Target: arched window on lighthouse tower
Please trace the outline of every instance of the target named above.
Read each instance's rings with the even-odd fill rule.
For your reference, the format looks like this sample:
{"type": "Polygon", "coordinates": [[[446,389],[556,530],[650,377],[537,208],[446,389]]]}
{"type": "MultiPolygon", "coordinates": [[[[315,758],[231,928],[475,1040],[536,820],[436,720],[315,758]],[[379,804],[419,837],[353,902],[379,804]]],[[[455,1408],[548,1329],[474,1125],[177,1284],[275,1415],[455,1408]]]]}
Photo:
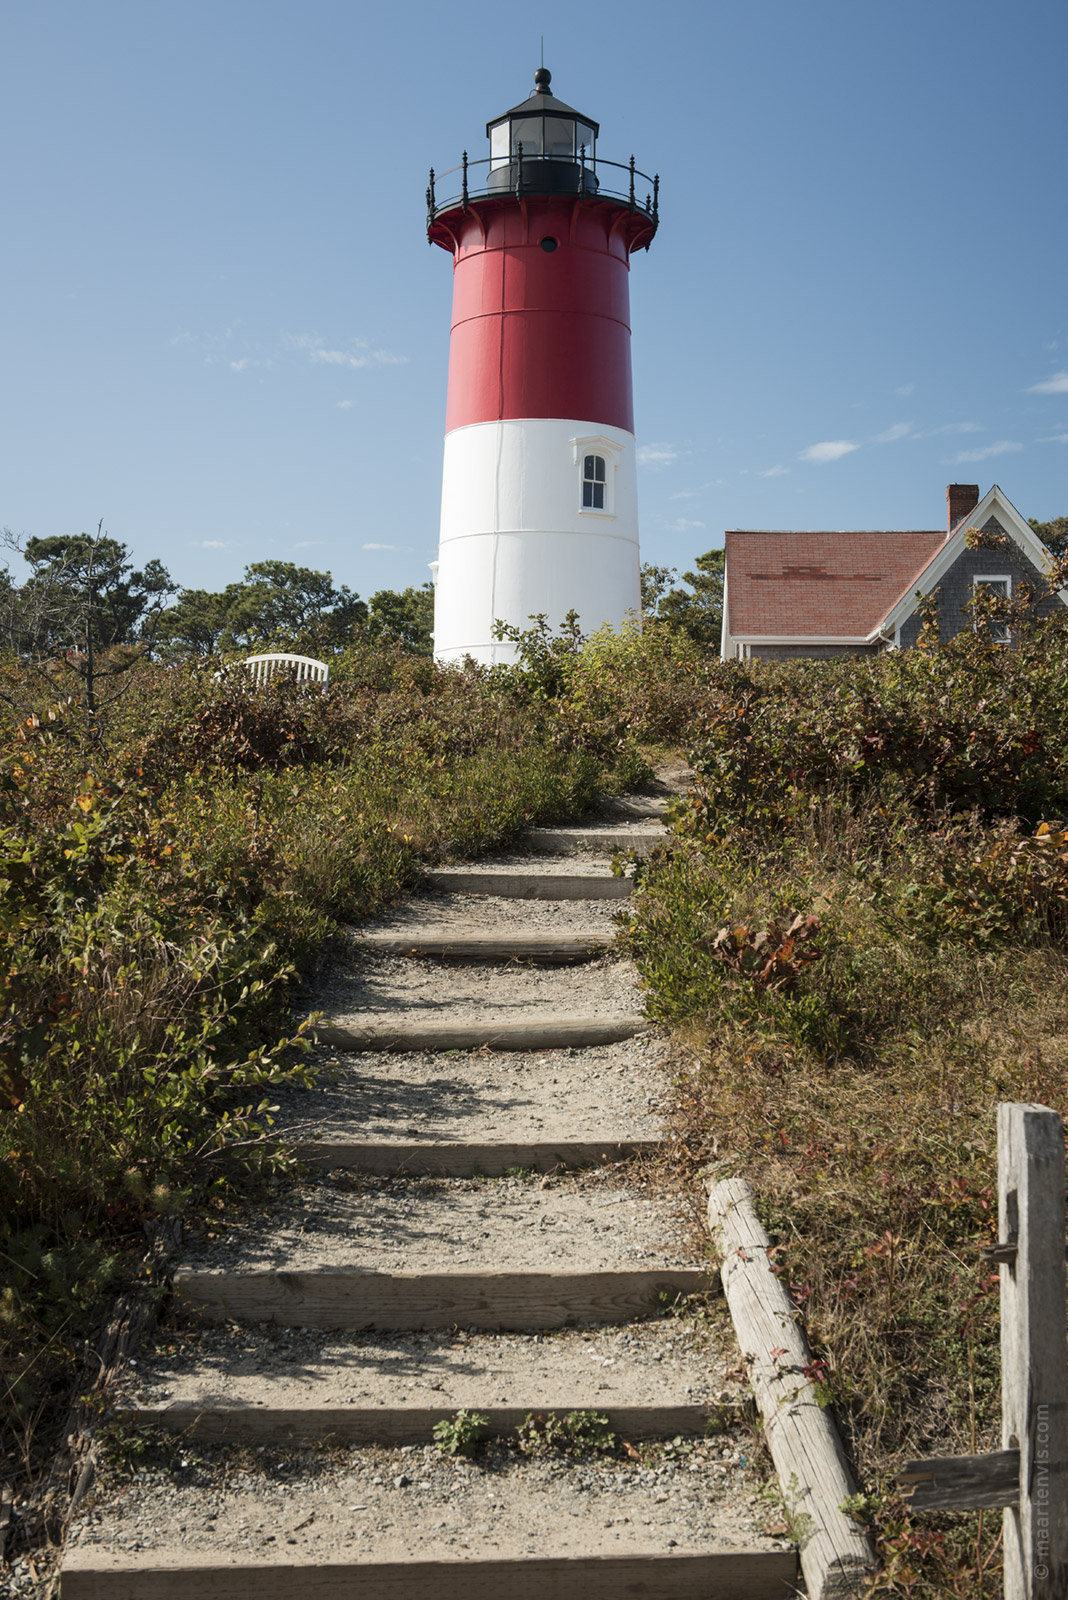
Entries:
{"type": "Polygon", "coordinates": [[[604,457],[596,454],[587,454],[584,458],[582,501],[583,509],[606,510],[606,466],[604,457]]]}

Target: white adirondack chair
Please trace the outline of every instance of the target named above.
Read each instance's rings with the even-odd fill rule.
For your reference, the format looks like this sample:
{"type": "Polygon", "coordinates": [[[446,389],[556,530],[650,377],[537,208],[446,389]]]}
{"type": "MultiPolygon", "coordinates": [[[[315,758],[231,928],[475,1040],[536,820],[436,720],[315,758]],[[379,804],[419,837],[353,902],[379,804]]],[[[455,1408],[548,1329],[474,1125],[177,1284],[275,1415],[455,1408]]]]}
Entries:
{"type": "Polygon", "coordinates": [[[252,673],[254,683],[260,686],[277,673],[284,672],[295,677],[295,682],[318,682],[325,691],[329,681],[329,666],[324,662],[314,658],[283,652],[272,652],[249,657],[241,664],[252,673]]]}

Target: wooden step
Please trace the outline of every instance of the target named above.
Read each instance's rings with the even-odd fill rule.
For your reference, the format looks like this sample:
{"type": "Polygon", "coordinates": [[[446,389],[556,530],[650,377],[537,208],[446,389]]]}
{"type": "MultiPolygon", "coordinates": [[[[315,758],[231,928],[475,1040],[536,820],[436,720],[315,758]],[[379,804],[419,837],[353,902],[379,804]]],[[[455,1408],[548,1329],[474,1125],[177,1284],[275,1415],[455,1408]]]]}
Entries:
{"type": "Polygon", "coordinates": [[[439,1052],[487,1047],[504,1051],[541,1050],[582,1047],[617,1043],[649,1030],[650,1023],[640,1015],[592,1017],[533,1013],[529,1018],[518,1020],[489,1016],[465,1023],[426,1022],[405,1016],[390,1024],[384,1020],[365,1024],[335,1023],[327,1019],[312,1029],[317,1042],[348,1051],[439,1052]]]}
{"type": "Polygon", "coordinates": [[[630,796],[602,796],[597,808],[611,816],[640,820],[661,818],[673,800],[680,796],[664,797],[630,796]]]}
{"type": "MultiPolygon", "coordinates": [[[[189,1435],[202,1443],[307,1444],[329,1439],[346,1445],[430,1444],[436,1424],[455,1418],[457,1406],[360,1407],[351,1405],[325,1407],[171,1403],[157,1406],[123,1406],[116,1411],[117,1420],[129,1427],[152,1427],[189,1435]]],[[[626,1440],[672,1439],[678,1436],[704,1436],[711,1419],[722,1425],[724,1407],[709,1408],[697,1405],[625,1405],[603,1407],[613,1431],[626,1440]]],[[[560,1415],[590,1409],[589,1394],[577,1395],[572,1402],[547,1408],[535,1402],[527,1405],[479,1405],[479,1411],[486,1419],[485,1434],[499,1437],[513,1434],[530,1413],[560,1415]]],[[[732,1408],[736,1420],[744,1415],[744,1407],[732,1408]]]]}
{"type": "Polygon", "coordinates": [[[715,1286],[712,1277],[704,1271],[665,1268],[610,1272],[524,1272],[384,1273],[326,1270],[302,1272],[203,1272],[179,1269],[174,1278],[174,1296],[212,1320],[256,1320],[290,1326],[362,1329],[420,1330],[458,1326],[519,1331],[624,1321],[651,1313],[659,1303],[683,1295],[709,1292],[715,1286]]]}
{"type": "Polygon", "coordinates": [[[662,1140],[653,1138],[622,1140],[605,1139],[557,1141],[462,1143],[438,1142],[398,1143],[379,1141],[345,1141],[333,1139],[299,1143],[290,1147],[302,1163],[321,1168],[355,1168],[375,1177],[400,1174],[458,1177],[480,1174],[493,1178],[518,1169],[549,1172],[562,1168],[572,1169],[613,1162],[640,1154],[653,1154],[662,1148],[662,1140]]]}
{"type": "Polygon", "coordinates": [[[618,1600],[627,1596],[646,1596],[653,1600],[788,1600],[796,1594],[797,1561],[796,1552],[731,1550],[696,1553],[610,1555],[303,1564],[244,1560],[240,1564],[200,1559],[193,1547],[129,1555],[89,1545],[71,1548],[63,1562],[61,1600],[503,1600],[618,1600]]]}
{"type": "Polygon", "coordinates": [[[490,935],[466,933],[443,934],[438,930],[416,931],[403,934],[374,932],[366,934],[361,942],[363,947],[378,953],[476,963],[503,963],[520,959],[546,965],[583,962],[610,949],[614,941],[613,933],[598,931],[571,935],[548,932],[513,933],[490,935]]]}
{"type": "Polygon", "coordinates": [[[632,851],[644,856],[653,848],[672,837],[665,827],[633,828],[626,829],[609,827],[531,829],[523,837],[523,842],[531,848],[545,853],[562,854],[579,851],[612,853],[632,851]]]}
{"type": "Polygon", "coordinates": [[[632,892],[633,884],[628,878],[602,874],[539,873],[490,871],[477,869],[435,869],[426,876],[430,886],[447,892],[513,898],[532,898],[554,900],[593,900],[626,898],[632,892]]]}

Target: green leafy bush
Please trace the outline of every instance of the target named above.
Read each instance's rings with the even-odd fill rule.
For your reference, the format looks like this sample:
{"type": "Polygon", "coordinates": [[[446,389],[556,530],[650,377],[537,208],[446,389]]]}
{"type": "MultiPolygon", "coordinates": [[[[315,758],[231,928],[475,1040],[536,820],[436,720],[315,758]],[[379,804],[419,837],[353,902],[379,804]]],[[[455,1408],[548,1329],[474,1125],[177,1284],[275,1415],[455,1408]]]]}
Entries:
{"type": "Polygon", "coordinates": [[[426,863],[470,855],[510,839],[532,822],[561,820],[587,808],[612,771],[611,740],[576,730],[479,669],[445,670],[388,642],[351,651],[335,667],[329,693],[275,680],[260,688],[217,664],[140,665],[100,740],[87,751],[80,706],[61,702],[7,722],[0,751],[0,1359],[8,1375],[5,1441],[25,1435],[39,1409],[60,1398],[108,1286],[128,1279],[153,1218],[223,1203],[286,1157],[271,1137],[272,1095],[281,1082],[306,1081],[300,987],[328,954],[343,925],[372,914],[409,890],[426,863]]]}

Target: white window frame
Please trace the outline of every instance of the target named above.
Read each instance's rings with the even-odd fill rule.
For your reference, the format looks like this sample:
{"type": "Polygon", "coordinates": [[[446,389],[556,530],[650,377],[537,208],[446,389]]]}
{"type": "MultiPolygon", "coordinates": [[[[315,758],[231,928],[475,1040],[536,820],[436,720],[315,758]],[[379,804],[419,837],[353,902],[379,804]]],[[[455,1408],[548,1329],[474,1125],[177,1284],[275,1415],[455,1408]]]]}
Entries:
{"type": "Polygon", "coordinates": [[[574,465],[577,476],[577,496],[578,514],[585,517],[614,519],[616,515],[615,506],[615,484],[616,472],[624,447],[621,442],[601,435],[575,437],[570,440],[574,465]],[[603,509],[583,506],[584,458],[589,454],[602,456],[605,462],[605,504],[603,509]]]}
{"type": "MultiPolygon", "coordinates": [[[[972,578],[972,586],[973,600],[980,585],[1005,584],[1005,599],[1011,600],[1013,591],[1012,582],[1012,575],[1008,573],[998,573],[994,574],[975,574],[972,578]]],[[[1011,630],[1006,623],[1003,628],[1003,632],[997,636],[992,635],[991,642],[1002,644],[1011,644],[1011,630]]],[[[978,617],[973,615],[973,630],[978,631],[978,617]]]]}

